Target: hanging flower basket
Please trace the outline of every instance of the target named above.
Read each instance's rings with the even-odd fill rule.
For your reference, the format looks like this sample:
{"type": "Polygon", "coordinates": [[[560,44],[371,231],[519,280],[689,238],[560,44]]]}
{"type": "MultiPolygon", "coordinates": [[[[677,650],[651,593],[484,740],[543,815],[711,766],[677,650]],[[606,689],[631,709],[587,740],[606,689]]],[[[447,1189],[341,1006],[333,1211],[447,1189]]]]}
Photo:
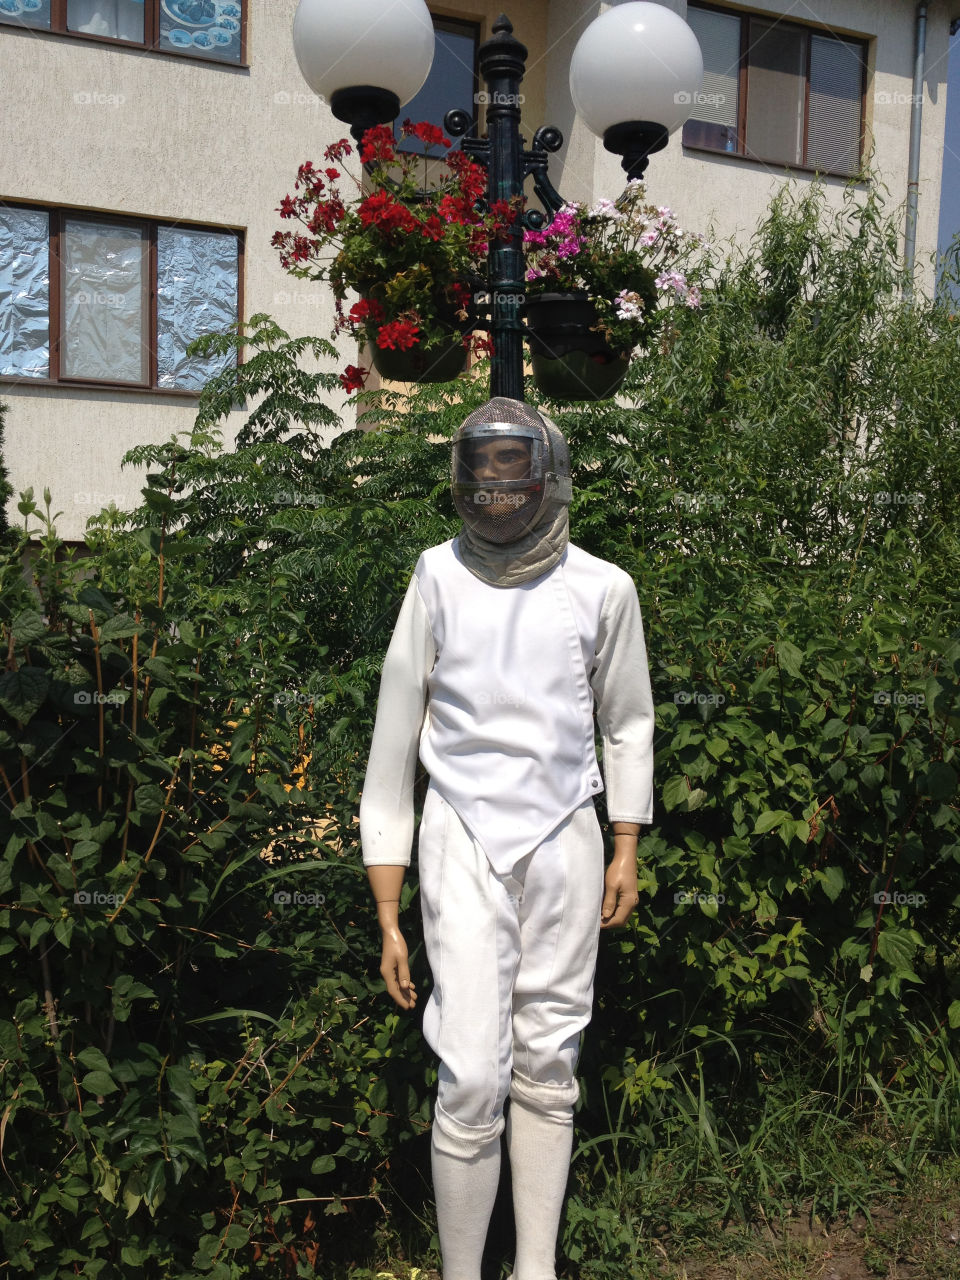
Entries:
{"type": "Polygon", "coordinates": [[[586,291],[542,293],[528,298],[526,304],[527,332],[535,385],[545,395],[558,400],[605,400],[614,396],[626,377],[630,361],[630,352],[616,352],[597,328],[599,319],[596,308],[586,291]]]}
{"type": "Polygon", "coordinates": [[[378,347],[373,339],[371,348],[373,365],[382,377],[391,381],[403,382],[433,383],[450,381],[458,377],[465,369],[467,360],[467,350],[460,337],[455,337],[448,345],[439,344],[426,349],[418,344],[406,349],[385,349],[378,347]]]}

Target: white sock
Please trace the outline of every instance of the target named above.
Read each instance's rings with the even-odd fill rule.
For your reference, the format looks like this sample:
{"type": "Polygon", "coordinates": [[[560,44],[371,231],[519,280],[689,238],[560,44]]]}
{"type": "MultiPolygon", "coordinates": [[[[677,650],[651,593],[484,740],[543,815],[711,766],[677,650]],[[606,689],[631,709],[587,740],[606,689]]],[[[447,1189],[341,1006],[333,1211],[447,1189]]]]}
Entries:
{"type": "Polygon", "coordinates": [[[500,1136],[489,1142],[478,1153],[467,1158],[451,1153],[448,1142],[436,1143],[437,1127],[434,1122],[431,1145],[431,1164],[441,1252],[443,1280],[480,1280],[482,1254],[499,1183],[500,1169],[500,1136]]]}
{"type": "Polygon", "coordinates": [[[559,1107],[547,1112],[535,1109],[512,1095],[506,1121],[506,1136],[511,1168],[516,1234],[516,1256],[512,1280],[555,1280],[556,1245],[561,1211],[569,1172],[573,1135],[573,1107],[559,1107]]]}

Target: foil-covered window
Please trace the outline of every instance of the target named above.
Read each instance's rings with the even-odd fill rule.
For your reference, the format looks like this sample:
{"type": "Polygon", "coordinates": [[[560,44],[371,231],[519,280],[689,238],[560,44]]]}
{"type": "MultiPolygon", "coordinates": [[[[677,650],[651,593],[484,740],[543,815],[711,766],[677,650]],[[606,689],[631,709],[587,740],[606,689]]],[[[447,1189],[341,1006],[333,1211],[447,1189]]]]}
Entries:
{"type": "Polygon", "coordinates": [[[19,209],[9,206],[0,208],[0,376],[45,378],[49,377],[49,215],[42,211],[19,209]]]}
{"type": "Polygon", "coordinates": [[[35,28],[49,29],[51,22],[51,0],[0,0],[0,21],[35,28]]]}
{"type": "Polygon", "coordinates": [[[242,0],[162,0],[159,15],[159,47],[185,54],[237,63],[241,62],[242,0]]]}
{"type": "Polygon", "coordinates": [[[61,372],[64,377],[147,383],[150,375],[146,309],[147,235],[143,227],[67,218],[61,236],[63,332],[61,347],[61,372]]]}
{"type": "Polygon", "coordinates": [[[157,232],[157,325],[158,387],[195,390],[236,359],[233,353],[207,359],[186,357],[186,347],[195,338],[205,333],[221,331],[237,321],[239,269],[237,236],[230,233],[160,226],[157,232]]]}

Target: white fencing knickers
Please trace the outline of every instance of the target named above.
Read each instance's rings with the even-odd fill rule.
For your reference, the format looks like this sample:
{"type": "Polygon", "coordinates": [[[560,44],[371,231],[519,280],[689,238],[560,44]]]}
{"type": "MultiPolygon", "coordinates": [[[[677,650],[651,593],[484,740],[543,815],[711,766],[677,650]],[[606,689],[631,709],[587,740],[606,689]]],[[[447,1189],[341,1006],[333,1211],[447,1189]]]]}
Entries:
{"type": "Polygon", "coordinates": [[[420,829],[418,863],[424,937],[434,984],[423,1017],[424,1037],[441,1060],[434,1124],[461,1156],[472,1156],[504,1130],[503,1108],[508,1093],[541,1111],[572,1106],[580,1094],[575,1075],[581,1031],[590,1021],[604,886],[603,841],[592,798],[587,800],[506,874],[497,874],[456,813],[431,784],[427,792],[420,829]]]}

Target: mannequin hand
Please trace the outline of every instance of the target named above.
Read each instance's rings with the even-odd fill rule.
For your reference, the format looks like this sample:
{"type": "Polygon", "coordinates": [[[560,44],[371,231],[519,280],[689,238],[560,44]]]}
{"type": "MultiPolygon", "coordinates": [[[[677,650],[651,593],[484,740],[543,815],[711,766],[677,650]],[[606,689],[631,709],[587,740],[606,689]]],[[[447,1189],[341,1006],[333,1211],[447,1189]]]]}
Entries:
{"type": "Polygon", "coordinates": [[[615,855],[607,868],[605,875],[605,890],[601,914],[601,929],[623,926],[631,913],[636,907],[639,901],[636,857],[635,852],[626,856],[615,855]]]}
{"type": "Polygon", "coordinates": [[[388,993],[399,1006],[406,1011],[415,1008],[417,997],[415,985],[410,978],[407,947],[398,929],[390,929],[383,932],[382,953],[380,972],[386,984],[388,993]]]}

